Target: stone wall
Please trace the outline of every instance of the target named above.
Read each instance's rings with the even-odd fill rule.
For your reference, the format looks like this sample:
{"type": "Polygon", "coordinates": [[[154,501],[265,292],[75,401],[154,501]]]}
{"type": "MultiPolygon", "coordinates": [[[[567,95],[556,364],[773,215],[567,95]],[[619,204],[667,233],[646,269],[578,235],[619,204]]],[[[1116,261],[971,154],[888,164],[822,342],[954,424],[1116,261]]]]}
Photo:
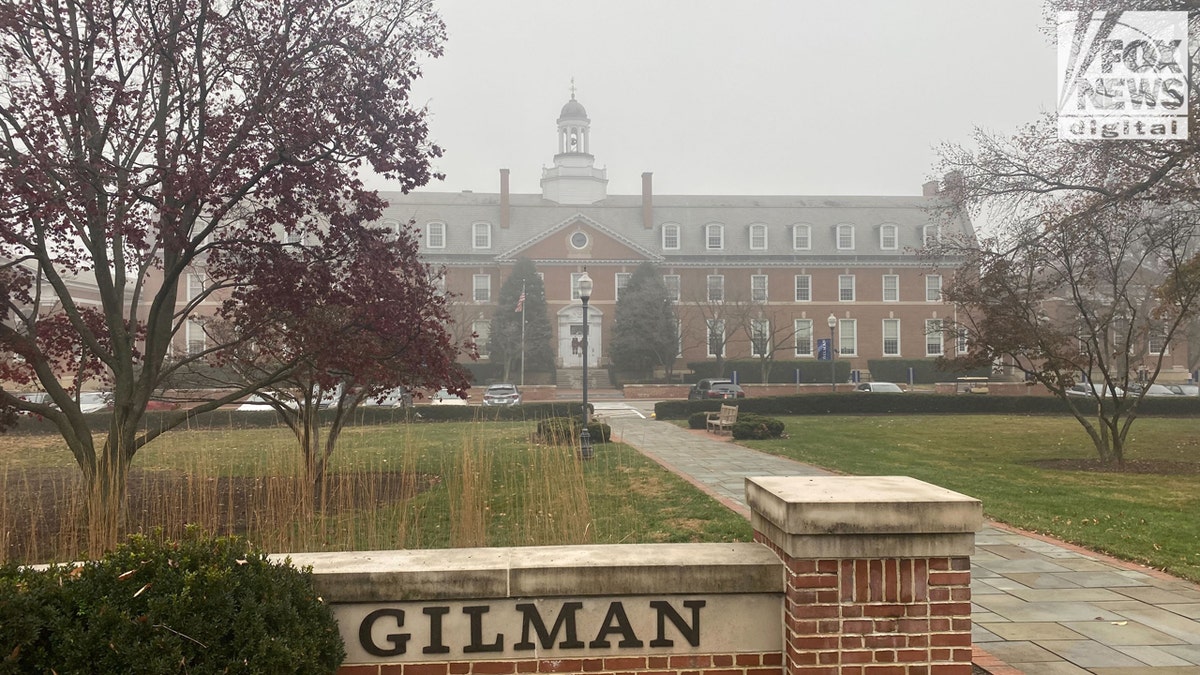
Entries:
{"type": "Polygon", "coordinates": [[[319,593],[333,607],[349,655],[339,675],[505,675],[523,673],[751,675],[970,675],[970,555],[981,518],[980,502],[909,478],[790,477],[747,479],[747,493],[757,543],[584,546],[292,554],[293,564],[312,566],[319,593]]]}

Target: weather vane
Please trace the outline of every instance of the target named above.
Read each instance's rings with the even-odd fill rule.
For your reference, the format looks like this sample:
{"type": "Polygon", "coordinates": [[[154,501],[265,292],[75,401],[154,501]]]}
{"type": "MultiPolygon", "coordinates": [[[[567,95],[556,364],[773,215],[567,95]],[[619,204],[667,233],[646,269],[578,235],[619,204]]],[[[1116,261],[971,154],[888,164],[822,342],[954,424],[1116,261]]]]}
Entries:
{"type": "Polygon", "coordinates": [[[571,99],[575,99],[575,93],[576,89],[573,75],[571,78],[571,84],[570,89],[571,95],[571,99]]]}

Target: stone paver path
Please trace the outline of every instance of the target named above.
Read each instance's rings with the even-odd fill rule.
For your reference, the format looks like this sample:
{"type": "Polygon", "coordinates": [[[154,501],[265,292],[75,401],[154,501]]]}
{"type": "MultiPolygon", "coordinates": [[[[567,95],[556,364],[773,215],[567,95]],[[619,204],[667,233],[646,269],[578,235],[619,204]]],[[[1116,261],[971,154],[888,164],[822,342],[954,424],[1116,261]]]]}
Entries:
{"type": "MultiPolygon", "coordinates": [[[[1009,530],[989,522],[976,538],[976,554],[972,557],[973,617],[975,644],[1004,663],[1031,675],[1070,675],[1092,672],[1101,675],[1200,675],[1200,587],[1048,539],[1009,530]]],[[[745,448],[704,432],[686,430],[670,423],[632,417],[609,418],[618,439],[636,448],[747,517],[750,513],[744,499],[744,479],[751,476],[830,475],[829,471],[745,448]]]]}

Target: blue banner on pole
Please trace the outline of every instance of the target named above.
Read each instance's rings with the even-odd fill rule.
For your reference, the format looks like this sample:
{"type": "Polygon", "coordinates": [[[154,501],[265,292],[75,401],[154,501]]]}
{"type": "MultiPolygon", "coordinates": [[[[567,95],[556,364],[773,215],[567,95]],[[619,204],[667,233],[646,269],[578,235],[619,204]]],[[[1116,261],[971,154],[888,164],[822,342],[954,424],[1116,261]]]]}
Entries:
{"type": "Polygon", "coordinates": [[[816,354],[818,360],[831,360],[831,339],[818,339],[816,346],[816,354]]]}

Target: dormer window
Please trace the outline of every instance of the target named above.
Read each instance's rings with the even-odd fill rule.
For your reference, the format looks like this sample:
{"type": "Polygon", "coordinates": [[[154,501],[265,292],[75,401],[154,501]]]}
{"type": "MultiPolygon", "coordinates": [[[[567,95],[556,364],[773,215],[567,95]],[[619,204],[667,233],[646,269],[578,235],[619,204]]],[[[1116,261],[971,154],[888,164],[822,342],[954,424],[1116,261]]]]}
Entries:
{"type": "Polygon", "coordinates": [[[853,225],[845,224],[837,226],[836,234],[837,238],[837,249],[842,250],[852,250],[855,248],[854,229],[853,225]]]}
{"type": "Polygon", "coordinates": [[[716,223],[711,223],[706,226],[706,250],[723,250],[723,225],[716,223]]]}
{"type": "Polygon", "coordinates": [[[669,223],[662,226],[662,248],[665,250],[679,250],[680,246],[680,225],[669,223]]]}

